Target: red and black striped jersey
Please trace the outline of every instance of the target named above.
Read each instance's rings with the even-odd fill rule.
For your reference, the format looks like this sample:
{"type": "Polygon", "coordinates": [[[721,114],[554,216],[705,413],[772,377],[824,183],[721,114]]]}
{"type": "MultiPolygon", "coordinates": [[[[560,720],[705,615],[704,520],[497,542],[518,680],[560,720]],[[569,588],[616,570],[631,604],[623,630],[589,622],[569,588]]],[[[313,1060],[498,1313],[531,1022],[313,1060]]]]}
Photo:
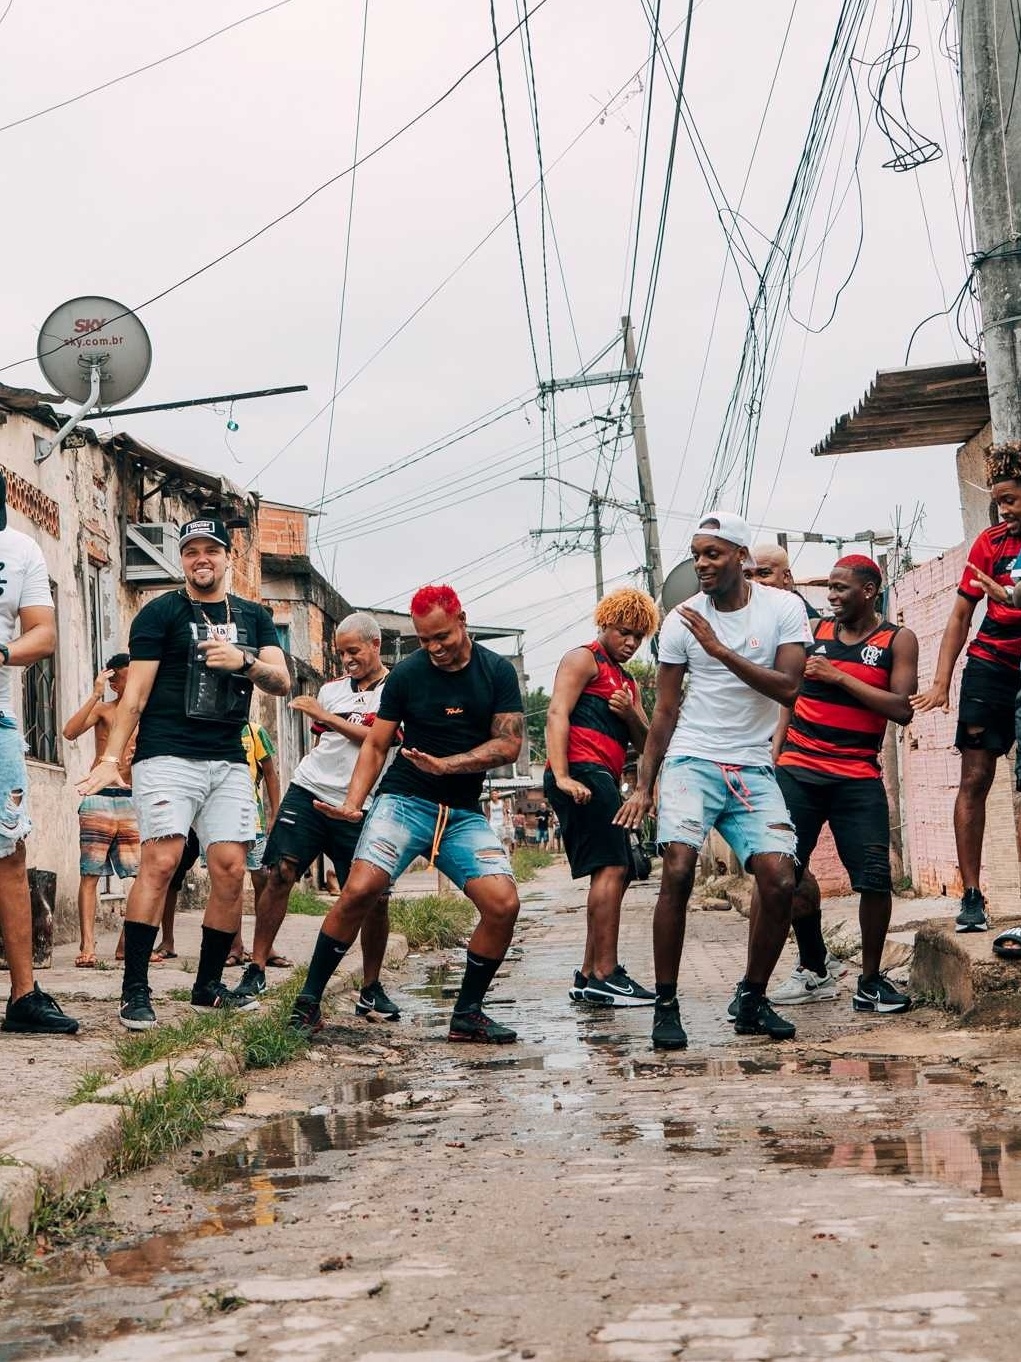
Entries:
{"type": "Polygon", "coordinates": [[[568,763],[594,763],[607,767],[619,781],[623,771],[629,739],[627,724],[609,708],[609,697],[621,687],[629,692],[634,703],[638,700],[638,685],[631,676],[609,658],[597,641],[584,646],[592,651],[597,665],[597,674],[584,688],[569,717],[568,763]]]}
{"type": "MultiPolygon", "coordinates": [[[[968,656],[1016,670],[1021,666],[1021,610],[989,598],[986,602],[986,614],[968,648],[968,656]]],[[[980,534],[970,549],[968,561],[1002,585],[1012,586],[1011,569],[1021,550],[1021,535],[1016,527],[1005,522],[1000,522],[980,534]]],[[[957,592],[970,601],[980,601],[985,593],[971,585],[974,574],[966,564],[957,592]]]]}
{"type": "MultiPolygon", "coordinates": [[[[878,758],[888,720],[837,685],[803,678],[777,763],[816,780],[878,778],[882,775],[878,758]]],[[[839,639],[835,620],[825,618],[817,625],[813,644],[806,649],[808,656],[823,656],[837,669],[877,689],[889,691],[893,661],[892,646],[899,627],[884,620],[865,638],[850,644],[839,639]]]]}

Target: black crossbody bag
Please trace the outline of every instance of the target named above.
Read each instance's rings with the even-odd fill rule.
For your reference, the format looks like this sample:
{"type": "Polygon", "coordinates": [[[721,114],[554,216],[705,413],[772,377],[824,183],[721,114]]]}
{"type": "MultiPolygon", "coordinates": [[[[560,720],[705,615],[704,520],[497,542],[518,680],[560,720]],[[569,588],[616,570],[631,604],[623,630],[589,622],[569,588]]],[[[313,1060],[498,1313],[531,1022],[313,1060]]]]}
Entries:
{"type": "MultiPolygon", "coordinates": [[[[244,724],[248,720],[253,683],[243,675],[208,668],[198,645],[219,636],[216,626],[210,627],[199,604],[181,592],[193,612],[185,692],[185,714],[187,718],[214,722],[244,724]]],[[[243,620],[235,619],[237,633],[236,646],[244,650],[249,642],[243,620]]]]}

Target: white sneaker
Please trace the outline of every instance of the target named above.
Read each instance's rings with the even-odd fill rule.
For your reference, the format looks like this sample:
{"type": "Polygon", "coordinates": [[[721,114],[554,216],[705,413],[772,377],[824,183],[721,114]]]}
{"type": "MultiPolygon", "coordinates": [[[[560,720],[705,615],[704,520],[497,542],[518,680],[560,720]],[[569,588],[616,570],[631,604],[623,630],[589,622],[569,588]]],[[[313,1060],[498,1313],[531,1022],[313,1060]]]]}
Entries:
{"type": "Polygon", "coordinates": [[[831,979],[835,981],[846,976],[849,971],[849,967],[845,960],[828,951],[825,962],[827,971],[831,979]]]}
{"type": "Polygon", "coordinates": [[[839,984],[828,974],[818,975],[806,968],[796,967],[788,980],[769,991],[769,1002],[778,1004],[793,1005],[836,999],[839,992],[839,984]]]}

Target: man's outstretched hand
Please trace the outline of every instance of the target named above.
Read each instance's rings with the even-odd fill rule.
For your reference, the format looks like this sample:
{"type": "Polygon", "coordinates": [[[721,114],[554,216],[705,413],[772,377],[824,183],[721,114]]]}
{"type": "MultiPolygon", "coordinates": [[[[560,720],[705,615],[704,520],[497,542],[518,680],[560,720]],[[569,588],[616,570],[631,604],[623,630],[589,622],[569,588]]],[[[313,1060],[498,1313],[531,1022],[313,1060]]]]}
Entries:
{"type": "Polygon", "coordinates": [[[346,804],[335,806],[320,800],[313,800],[313,807],[325,816],[338,821],[346,821],[356,823],[362,821],[363,815],[363,809],[346,804]]]}

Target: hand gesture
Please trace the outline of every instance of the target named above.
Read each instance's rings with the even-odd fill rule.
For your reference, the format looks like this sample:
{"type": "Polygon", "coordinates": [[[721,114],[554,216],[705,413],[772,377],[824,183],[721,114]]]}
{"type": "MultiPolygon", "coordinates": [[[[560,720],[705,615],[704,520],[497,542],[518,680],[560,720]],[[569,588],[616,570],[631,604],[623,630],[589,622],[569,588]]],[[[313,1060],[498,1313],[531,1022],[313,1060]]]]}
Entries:
{"type": "Polygon", "coordinates": [[[708,621],[702,614],[686,606],[679,606],[678,612],[682,620],[709,656],[718,657],[723,653],[724,648],[708,621]]]}
{"type": "Polygon", "coordinates": [[[86,777],[76,785],[76,793],[80,799],[109,787],[130,788],[127,781],[122,777],[118,764],[112,761],[99,760],[86,777]]]}
{"type": "Polygon", "coordinates": [[[638,830],[652,808],[652,798],[650,793],[637,788],[621,806],[612,819],[613,824],[629,830],[638,830]]]}
{"type": "Polygon", "coordinates": [[[104,699],[107,684],[114,672],[110,669],[103,669],[97,676],[94,685],[94,694],[98,700],[104,699]]]}
{"type": "Polygon", "coordinates": [[[235,672],[244,664],[244,653],[236,645],[217,638],[198,643],[198,650],[202,653],[206,666],[214,670],[226,672],[235,672]]]}
{"type": "Polygon", "coordinates": [[[982,590],[990,599],[1001,604],[1014,605],[1014,593],[1011,587],[998,582],[969,562],[967,566],[975,575],[969,584],[974,588],[982,590]]]}
{"type": "Polygon", "coordinates": [[[314,720],[319,721],[330,717],[320,703],[314,697],[305,695],[298,695],[289,702],[289,708],[293,710],[307,715],[314,720]]]}
{"type": "Polygon", "coordinates": [[[337,821],[345,821],[355,823],[362,821],[363,817],[363,810],[346,803],[340,806],[334,806],[319,800],[313,800],[313,807],[327,817],[337,821]]]}
{"type": "Polygon", "coordinates": [[[577,780],[570,777],[557,777],[556,782],[558,789],[572,798],[576,804],[586,804],[590,802],[592,797],[592,791],[588,786],[577,780]]]}
{"type": "Polygon", "coordinates": [[[949,687],[935,682],[929,689],[911,696],[909,702],[913,710],[917,713],[924,713],[939,709],[945,713],[949,712],[949,687]]]}
{"type": "Polygon", "coordinates": [[[626,689],[622,687],[614,691],[608,699],[608,705],[611,711],[619,717],[625,719],[635,711],[631,693],[626,689]]]}
{"type": "Polygon", "coordinates": [[[804,674],[805,679],[840,685],[843,679],[843,673],[826,658],[813,655],[806,659],[804,674]]]}
{"type": "Polygon", "coordinates": [[[434,756],[412,748],[401,747],[401,755],[423,773],[438,776],[447,774],[446,759],[434,756]]]}

